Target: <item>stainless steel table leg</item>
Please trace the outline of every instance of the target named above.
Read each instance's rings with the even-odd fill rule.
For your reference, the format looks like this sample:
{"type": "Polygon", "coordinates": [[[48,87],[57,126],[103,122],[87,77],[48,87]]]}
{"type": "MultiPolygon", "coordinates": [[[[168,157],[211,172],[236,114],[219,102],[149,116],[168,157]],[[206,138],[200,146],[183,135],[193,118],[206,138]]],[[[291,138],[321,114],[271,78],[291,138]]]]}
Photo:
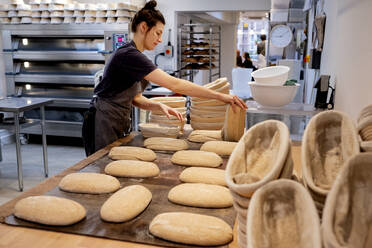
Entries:
{"type": "Polygon", "coordinates": [[[19,113],[15,113],[14,115],[15,125],[16,145],[16,149],[17,163],[18,176],[19,188],[20,191],[23,191],[23,182],[22,163],[21,153],[20,134],[20,130],[19,117],[19,113]]]}
{"type": "Polygon", "coordinates": [[[2,160],[2,150],[1,137],[0,140],[0,163],[2,160]]]}
{"type": "Polygon", "coordinates": [[[43,155],[43,159],[44,167],[45,177],[48,177],[48,167],[47,150],[46,136],[45,127],[45,110],[44,106],[42,106],[40,107],[41,119],[41,127],[42,137],[43,155]]]}

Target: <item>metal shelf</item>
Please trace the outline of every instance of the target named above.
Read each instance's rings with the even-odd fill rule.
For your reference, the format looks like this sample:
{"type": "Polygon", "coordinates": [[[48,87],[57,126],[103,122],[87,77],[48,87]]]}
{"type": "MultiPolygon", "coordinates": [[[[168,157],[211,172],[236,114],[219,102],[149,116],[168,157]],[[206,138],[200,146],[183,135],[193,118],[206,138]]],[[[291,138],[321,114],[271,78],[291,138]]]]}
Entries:
{"type": "Polygon", "coordinates": [[[201,32],[189,31],[183,31],[181,30],[182,33],[197,34],[203,34],[214,35],[218,34],[218,35],[221,33],[217,32],[209,32],[207,31],[203,32],[205,31],[201,32]]]}
{"type": "Polygon", "coordinates": [[[221,61],[220,57],[221,51],[221,26],[214,24],[184,24],[179,26],[178,39],[178,68],[180,68],[180,71],[189,71],[192,73],[187,73],[187,75],[181,73],[181,78],[186,76],[188,80],[193,81],[194,71],[209,71],[209,82],[211,82],[213,77],[217,75],[220,77],[221,71],[221,61]],[[213,68],[211,67],[207,69],[183,69],[185,63],[194,63],[190,62],[183,61],[184,58],[193,57],[198,57],[209,58],[210,62],[204,62],[204,64],[216,64],[216,67],[213,68]],[[206,42],[211,46],[204,46],[186,47],[185,44],[189,44],[193,41],[206,42]],[[185,51],[189,51],[194,49],[197,51],[205,51],[209,54],[181,54],[185,51]],[[206,31],[194,31],[194,29],[199,27],[206,31]],[[198,39],[195,39],[194,35],[203,35],[203,37],[198,37],[198,39]],[[217,57],[218,55],[218,60],[212,61],[212,57],[217,57]],[[217,71],[219,73],[211,73],[217,71]],[[212,53],[212,49],[214,50],[212,53]]]}

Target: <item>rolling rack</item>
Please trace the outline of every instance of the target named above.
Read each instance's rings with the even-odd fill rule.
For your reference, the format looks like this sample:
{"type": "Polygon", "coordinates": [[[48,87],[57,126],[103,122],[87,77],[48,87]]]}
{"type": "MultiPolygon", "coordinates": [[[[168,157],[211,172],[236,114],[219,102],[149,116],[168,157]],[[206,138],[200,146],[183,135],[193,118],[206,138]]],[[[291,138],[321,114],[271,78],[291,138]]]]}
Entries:
{"type": "Polygon", "coordinates": [[[178,39],[178,65],[180,78],[185,78],[192,82],[194,78],[194,73],[200,70],[209,71],[209,82],[211,82],[213,78],[220,78],[221,72],[221,28],[219,25],[211,24],[191,24],[182,24],[179,26],[178,39]]]}

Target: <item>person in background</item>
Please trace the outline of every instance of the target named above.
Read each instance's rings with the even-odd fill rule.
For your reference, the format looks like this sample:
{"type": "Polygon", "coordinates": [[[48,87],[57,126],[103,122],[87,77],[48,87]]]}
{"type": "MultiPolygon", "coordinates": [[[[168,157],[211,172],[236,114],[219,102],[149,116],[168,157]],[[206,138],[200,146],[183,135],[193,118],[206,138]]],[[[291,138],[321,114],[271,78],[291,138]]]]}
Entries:
{"type": "Polygon", "coordinates": [[[266,46],[266,36],[267,35],[263,34],[261,36],[260,34],[261,43],[260,41],[257,45],[257,55],[261,55],[260,54],[264,56],[265,56],[266,46]]]}
{"type": "Polygon", "coordinates": [[[184,120],[181,113],[161,103],[149,100],[141,94],[146,87],[149,81],[169,89],[174,92],[184,95],[213,99],[215,99],[234,106],[233,110],[239,107],[243,109],[247,108],[246,104],[239,97],[220,93],[198,85],[186,80],[181,79],[171,76],[155,66],[143,53],[146,50],[154,50],[157,45],[162,42],[162,38],[165,22],[164,18],[161,12],[155,9],[157,2],[153,0],[147,2],[143,8],[136,13],[131,22],[131,28],[133,35],[133,40],[119,48],[112,54],[104,69],[102,79],[97,85],[94,90],[94,95],[89,111],[84,114],[84,120],[82,132],[86,154],[89,155],[102,148],[110,144],[116,140],[129,134],[131,127],[131,116],[132,105],[147,110],[161,110],[168,118],[172,115],[177,117],[179,121],[183,122],[184,120]]]}
{"type": "Polygon", "coordinates": [[[256,70],[256,68],[253,64],[250,58],[250,56],[248,52],[245,52],[244,54],[244,58],[243,67],[246,68],[251,68],[254,70],[252,71],[256,70]]]}
{"type": "Polygon", "coordinates": [[[239,67],[243,67],[243,65],[242,58],[240,54],[240,50],[237,50],[236,53],[236,66],[239,67]]]}

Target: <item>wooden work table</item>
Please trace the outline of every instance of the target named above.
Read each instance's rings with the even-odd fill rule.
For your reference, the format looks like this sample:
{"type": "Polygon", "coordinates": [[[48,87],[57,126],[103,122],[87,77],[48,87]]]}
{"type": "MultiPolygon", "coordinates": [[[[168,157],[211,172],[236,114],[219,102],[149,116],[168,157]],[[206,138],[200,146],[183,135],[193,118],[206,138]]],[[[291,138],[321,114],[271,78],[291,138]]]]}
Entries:
{"type": "MultiPolygon", "coordinates": [[[[81,235],[70,234],[59,232],[47,231],[36,229],[12,226],[4,224],[0,224],[0,248],[14,248],[18,247],[37,248],[44,248],[49,247],[58,248],[63,247],[88,248],[113,248],[142,248],[159,247],[156,246],[127,242],[99,238],[81,235]]],[[[5,217],[11,214],[14,206],[18,200],[27,196],[44,194],[53,188],[57,186],[62,177],[67,174],[78,171],[94,161],[106,155],[112,147],[120,145],[129,141],[131,136],[121,139],[106,147],[55,176],[46,180],[18,197],[1,206],[0,207],[0,221],[3,222],[5,217]]],[[[294,163],[294,168],[297,176],[301,176],[300,158],[301,150],[299,144],[292,144],[292,155],[294,163]]],[[[228,246],[231,248],[238,248],[237,239],[237,226],[235,222],[234,231],[234,241],[228,246]]]]}

